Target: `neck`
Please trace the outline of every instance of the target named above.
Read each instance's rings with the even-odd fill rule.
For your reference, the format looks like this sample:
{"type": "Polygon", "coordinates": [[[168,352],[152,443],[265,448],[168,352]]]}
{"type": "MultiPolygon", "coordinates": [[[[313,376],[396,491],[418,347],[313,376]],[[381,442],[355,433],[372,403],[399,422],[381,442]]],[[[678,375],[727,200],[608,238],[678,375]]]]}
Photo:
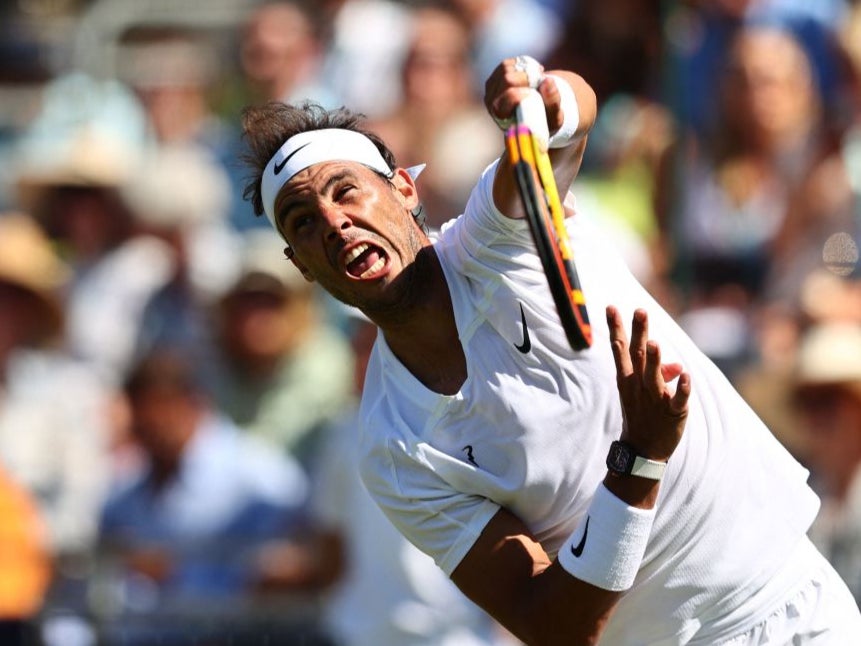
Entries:
{"type": "Polygon", "coordinates": [[[179,470],[179,465],[178,461],[173,462],[157,461],[153,461],[151,468],[151,482],[156,490],[161,490],[175,477],[179,470]]]}
{"type": "Polygon", "coordinates": [[[419,289],[411,290],[414,300],[401,309],[372,317],[382,330],[388,344],[396,356],[415,377],[431,390],[443,394],[456,394],[467,377],[465,357],[456,326],[450,292],[438,258],[431,247],[426,247],[416,260],[422,264],[421,271],[422,283],[419,289]]]}

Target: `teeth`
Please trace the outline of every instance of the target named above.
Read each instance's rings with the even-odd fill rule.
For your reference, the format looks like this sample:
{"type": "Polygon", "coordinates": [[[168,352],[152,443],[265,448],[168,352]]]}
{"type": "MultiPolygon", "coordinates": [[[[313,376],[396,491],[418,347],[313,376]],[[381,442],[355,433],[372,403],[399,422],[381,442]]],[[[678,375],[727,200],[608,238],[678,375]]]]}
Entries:
{"type": "Polygon", "coordinates": [[[383,258],[379,258],[374,264],[361,274],[360,278],[365,278],[379,271],[383,268],[385,264],[385,260],[383,258]]]}
{"type": "Polygon", "coordinates": [[[361,243],[349,251],[345,258],[345,264],[348,264],[357,258],[368,249],[369,249],[369,245],[365,243],[361,243]]]}

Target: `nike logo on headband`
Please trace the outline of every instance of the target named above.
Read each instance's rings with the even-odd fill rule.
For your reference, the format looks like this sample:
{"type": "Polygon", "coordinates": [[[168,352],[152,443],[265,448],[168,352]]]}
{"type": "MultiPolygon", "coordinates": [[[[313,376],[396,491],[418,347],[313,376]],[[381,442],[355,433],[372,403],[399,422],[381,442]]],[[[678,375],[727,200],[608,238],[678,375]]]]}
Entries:
{"type": "Polygon", "coordinates": [[[298,147],[285,158],[284,158],[280,164],[276,162],[273,169],[275,175],[279,175],[291,158],[295,155],[301,150],[310,144],[310,141],[298,147]]]}

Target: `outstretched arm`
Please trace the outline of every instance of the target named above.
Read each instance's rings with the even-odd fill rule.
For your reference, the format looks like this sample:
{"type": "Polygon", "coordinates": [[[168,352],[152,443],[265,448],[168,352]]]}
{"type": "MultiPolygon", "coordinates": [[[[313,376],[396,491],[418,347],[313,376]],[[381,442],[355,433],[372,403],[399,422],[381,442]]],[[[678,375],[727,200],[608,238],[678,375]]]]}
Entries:
{"type": "MultiPolygon", "coordinates": [[[[526,643],[532,645],[593,644],[597,642],[623,590],[602,588],[575,577],[557,560],[551,560],[523,522],[503,508],[494,517],[451,576],[463,592],[526,643]]],[[[648,317],[642,309],[635,312],[630,345],[627,340],[619,313],[613,308],[607,308],[607,318],[617,373],[617,381],[625,422],[620,438],[634,447],[640,455],[658,461],[667,461],[680,441],[687,416],[690,379],[677,365],[661,366],[659,345],[648,339],[648,317]],[[676,393],[670,393],[665,380],[677,377],[676,393]]],[[[614,497],[614,503],[621,501],[637,514],[642,510],[651,510],[656,503],[659,481],[631,475],[616,475],[608,472],[603,485],[614,497]]],[[[563,549],[582,550],[579,535],[572,537],[577,544],[565,545],[563,549]]],[[[617,554],[609,558],[620,558],[629,545],[619,544],[617,554]]]]}
{"type": "MultiPolygon", "coordinates": [[[[594,91],[582,77],[570,71],[555,70],[544,73],[543,79],[537,89],[544,102],[549,130],[551,136],[558,132],[567,118],[570,125],[576,119],[577,126],[575,131],[551,147],[549,154],[560,196],[564,196],[579,171],[585,150],[587,135],[595,123],[597,107],[594,91]],[[571,92],[560,91],[559,83],[565,83],[571,92]],[[562,101],[563,94],[568,94],[568,100],[562,101]],[[571,104],[572,91],[575,105],[571,104]]],[[[528,73],[516,66],[516,58],[503,60],[486,81],[484,102],[488,111],[497,121],[507,119],[512,116],[517,106],[529,92],[535,91],[530,88],[528,73]]],[[[498,166],[493,189],[494,203],[501,212],[512,219],[525,217],[514,179],[514,174],[507,158],[504,154],[498,166]]]]}

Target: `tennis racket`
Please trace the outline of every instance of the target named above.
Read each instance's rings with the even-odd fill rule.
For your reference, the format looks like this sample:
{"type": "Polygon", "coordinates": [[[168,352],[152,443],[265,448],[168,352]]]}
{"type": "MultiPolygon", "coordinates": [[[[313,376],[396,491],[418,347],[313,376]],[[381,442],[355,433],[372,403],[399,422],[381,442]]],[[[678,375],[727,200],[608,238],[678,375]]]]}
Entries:
{"type": "Polygon", "coordinates": [[[564,222],[564,213],[547,150],[547,127],[543,101],[537,92],[532,92],[517,108],[513,125],[505,131],[506,148],[530,229],[560,320],[568,341],[573,350],[580,351],[592,346],[592,333],[584,297],[564,222]]]}

